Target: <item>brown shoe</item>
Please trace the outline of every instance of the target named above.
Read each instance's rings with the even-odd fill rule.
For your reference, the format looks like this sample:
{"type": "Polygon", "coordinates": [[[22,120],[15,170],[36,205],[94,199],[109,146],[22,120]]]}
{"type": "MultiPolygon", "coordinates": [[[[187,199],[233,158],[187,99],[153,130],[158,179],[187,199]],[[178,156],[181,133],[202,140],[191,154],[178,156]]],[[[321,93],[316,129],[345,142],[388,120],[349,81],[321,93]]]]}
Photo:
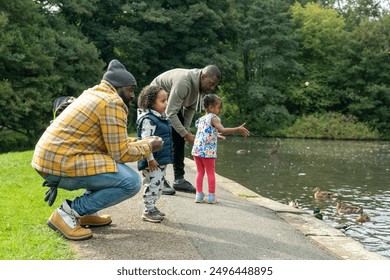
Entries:
{"type": "Polygon", "coordinates": [[[110,216],[108,215],[102,215],[100,216],[96,214],[92,214],[90,215],[86,215],[80,218],[80,225],[83,227],[96,227],[105,226],[111,224],[112,220],[110,216]]]}
{"type": "Polygon", "coordinates": [[[81,227],[79,223],[79,216],[76,211],[72,210],[69,206],[67,202],[64,202],[60,207],[55,210],[47,221],[48,226],[54,230],[59,232],[66,238],[70,240],[74,240],[76,241],[80,240],[84,240],[92,237],[92,230],[81,227]]]}

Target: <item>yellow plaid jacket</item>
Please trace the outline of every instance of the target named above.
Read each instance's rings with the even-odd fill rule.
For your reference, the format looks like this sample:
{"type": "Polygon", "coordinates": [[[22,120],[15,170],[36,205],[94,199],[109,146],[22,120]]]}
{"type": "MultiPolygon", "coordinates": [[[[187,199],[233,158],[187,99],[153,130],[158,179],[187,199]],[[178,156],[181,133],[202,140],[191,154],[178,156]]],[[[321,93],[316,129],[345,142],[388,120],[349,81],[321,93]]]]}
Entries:
{"type": "Polygon", "coordinates": [[[139,160],[150,155],[150,147],[146,141],[135,141],[138,139],[127,137],[127,120],[128,110],[114,88],[108,83],[103,80],[100,84],[85,91],[56,118],[43,134],[36,145],[32,160],[32,167],[41,172],[61,176],[86,176],[110,172],[117,172],[116,163],[123,163],[139,160]]]}

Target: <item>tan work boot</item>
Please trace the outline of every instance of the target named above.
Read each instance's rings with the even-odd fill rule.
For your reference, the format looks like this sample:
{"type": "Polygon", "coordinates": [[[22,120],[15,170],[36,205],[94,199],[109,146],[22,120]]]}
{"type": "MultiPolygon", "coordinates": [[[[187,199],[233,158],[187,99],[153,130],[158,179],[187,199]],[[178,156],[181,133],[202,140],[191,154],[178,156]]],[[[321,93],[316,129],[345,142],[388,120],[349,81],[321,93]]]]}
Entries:
{"type": "Polygon", "coordinates": [[[92,230],[81,227],[79,221],[80,215],[75,211],[71,208],[66,200],[60,207],[55,210],[47,221],[48,226],[52,228],[53,230],[58,231],[66,238],[72,240],[84,240],[92,237],[92,230]]]}
{"type": "Polygon", "coordinates": [[[110,216],[108,215],[102,215],[100,216],[95,213],[93,214],[89,215],[84,215],[84,216],[80,218],[80,225],[83,227],[96,227],[105,226],[111,224],[112,220],[110,216]]]}

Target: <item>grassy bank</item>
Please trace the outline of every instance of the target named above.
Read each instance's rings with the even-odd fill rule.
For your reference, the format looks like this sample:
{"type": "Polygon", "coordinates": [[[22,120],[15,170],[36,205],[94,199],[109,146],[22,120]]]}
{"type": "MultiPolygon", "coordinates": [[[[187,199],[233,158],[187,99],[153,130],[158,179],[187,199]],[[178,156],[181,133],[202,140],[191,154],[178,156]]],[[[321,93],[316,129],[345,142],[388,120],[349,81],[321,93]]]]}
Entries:
{"type": "Polygon", "coordinates": [[[77,259],[76,253],[69,242],[52,230],[46,224],[46,220],[65,198],[71,198],[78,194],[60,190],[56,201],[51,208],[43,200],[46,188],[41,187],[43,180],[32,168],[30,163],[32,155],[32,150],[27,152],[0,154],[0,211],[1,215],[0,232],[0,260],[68,260],[77,259]]]}
{"type": "Polygon", "coordinates": [[[329,112],[321,114],[320,113],[299,117],[292,126],[282,131],[276,133],[278,136],[292,138],[309,138],[322,139],[345,140],[378,140],[382,138],[379,132],[375,129],[370,128],[368,124],[358,122],[357,119],[352,116],[346,116],[339,113],[329,112]]]}

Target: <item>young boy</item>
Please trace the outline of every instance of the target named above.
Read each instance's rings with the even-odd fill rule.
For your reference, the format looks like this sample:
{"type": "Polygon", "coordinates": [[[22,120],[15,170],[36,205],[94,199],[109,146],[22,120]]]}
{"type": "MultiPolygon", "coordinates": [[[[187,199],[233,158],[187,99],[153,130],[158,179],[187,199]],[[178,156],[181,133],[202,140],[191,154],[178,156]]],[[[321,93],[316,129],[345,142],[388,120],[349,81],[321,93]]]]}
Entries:
{"type": "Polygon", "coordinates": [[[145,209],[142,218],[145,221],[157,223],[162,221],[165,215],[157,209],[156,202],[160,197],[164,183],[166,170],[166,165],[173,162],[172,154],[172,132],[171,121],[165,116],[165,110],[167,105],[168,95],[160,86],[145,86],[142,90],[138,99],[138,115],[137,122],[138,138],[143,139],[152,136],[158,136],[162,138],[164,142],[163,147],[157,152],[152,154],[146,159],[138,161],[138,168],[142,173],[144,178],[143,182],[144,192],[143,198],[145,209]]]}

